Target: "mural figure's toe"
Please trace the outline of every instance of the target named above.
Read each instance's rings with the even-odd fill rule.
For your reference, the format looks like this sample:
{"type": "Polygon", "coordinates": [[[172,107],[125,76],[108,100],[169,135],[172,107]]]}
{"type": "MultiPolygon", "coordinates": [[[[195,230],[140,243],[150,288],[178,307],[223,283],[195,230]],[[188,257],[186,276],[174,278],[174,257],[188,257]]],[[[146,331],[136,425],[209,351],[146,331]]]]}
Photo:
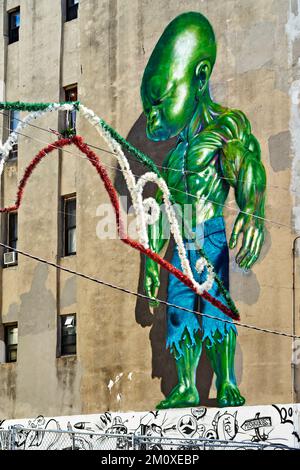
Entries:
{"type": "Polygon", "coordinates": [[[197,389],[194,387],[190,387],[186,388],[181,385],[177,385],[172,391],[167,398],[161,401],[156,407],[156,409],[182,408],[187,407],[193,407],[199,405],[199,395],[197,389]]]}
{"type": "Polygon", "coordinates": [[[224,382],[220,387],[218,391],[217,402],[218,400],[218,405],[221,407],[236,406],[240,406],[244,405],[245,401],[245,398],[241,395],[237,385],[234,384],[229,382],[224,382]]]}

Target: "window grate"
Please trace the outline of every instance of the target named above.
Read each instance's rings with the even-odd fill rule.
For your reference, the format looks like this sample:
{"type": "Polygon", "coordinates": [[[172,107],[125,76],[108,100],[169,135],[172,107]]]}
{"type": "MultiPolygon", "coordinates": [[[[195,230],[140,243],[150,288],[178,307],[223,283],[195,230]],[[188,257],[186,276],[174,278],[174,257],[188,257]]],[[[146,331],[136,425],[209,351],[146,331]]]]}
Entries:
{"type": "MultiPolygon", "coordinates": [[[[5,221],[6,233],[5,244],[9,246],[13,249],[17,249],[18,237],[18,215],[16,212],[13,212],[5,214],[5,221]]],[[[6,268],[10,266],[14,266],[17,264],[18,256],[17,252],[15,252],[15,257],[13,261],[8,263],[6,263],[4,259],[4,265],[2,265],[6,268]]],[[[8,253],[12,252],[14,250],[8,249],[6,249],[5,252],[8,253]]]]}
{"type": "Polygon", "coordinates": [[[3,328],[5,328],[5,332],[6,354],[6,362],[10,363],[15,362],[17,361],[17,357],[18,337],[18,327],[17,323],[9,325],[8,325],[3,328]]]}
{"type": "Polygon", "coordinates": [[[60,317],[61,325],[61,356],[68,355],[75,355],[76,353],[77,334],[76,327],[76,314],[72,314],[68,315],[63,315],[60,317]]]}
{"type": "MultiPolygon", "coordinates": [[[[9,114],[9,129],[10,133],[15,131],[20,120],[20,115],[19,111],[11,110],[9,114]]],[[[9,154],[9,158],[10,160],[17,159],[18,157],[18,145],[19,144],[15,143],[12,148],[12,149],[9,154]]]]}
{"type": "Polygon", "coordinates": [[[63,255],[66,256],[75,255],[76,253],[76,196],[63,197],[63,205],[64,227],[64,241],[63,245],[64,247],[64,251],[63,255]]]}
{"type": "MultiPolygon", "coordinates": [[[[76,111],[75,109],[71,111],[67,111],[65,114],[65,128],[63,133],[65,137],[69,137],[71,135],[75,135],[76,133],[76,111]]],[[[75,84],[64,88],[65,94],[65,101],[70,102],[74,102],[78,101],[78,91],[77,84],[75,84]]]]}

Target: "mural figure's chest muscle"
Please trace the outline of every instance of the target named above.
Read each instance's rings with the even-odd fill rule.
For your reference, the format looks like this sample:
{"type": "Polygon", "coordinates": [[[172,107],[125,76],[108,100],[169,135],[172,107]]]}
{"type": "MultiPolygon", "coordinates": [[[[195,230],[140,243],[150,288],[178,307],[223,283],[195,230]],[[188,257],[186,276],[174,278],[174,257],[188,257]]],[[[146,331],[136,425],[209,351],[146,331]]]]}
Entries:
{"type": "Polygon", "coordinates": [[[199,156],[194,154],[190,155],[188,151],[189,150],[189,146],[187,142],[180,142],[174,150],[170,154],[164,166],[167,167],[166,174],[166,181],[176,200],[181,199],[179,192],[196,194],[200,191],[201,193],[205,191],[212,179],[217,173],[217,166],[218,156],[217,151],[215,156],[206,167],[199,170],[199,156]]]}

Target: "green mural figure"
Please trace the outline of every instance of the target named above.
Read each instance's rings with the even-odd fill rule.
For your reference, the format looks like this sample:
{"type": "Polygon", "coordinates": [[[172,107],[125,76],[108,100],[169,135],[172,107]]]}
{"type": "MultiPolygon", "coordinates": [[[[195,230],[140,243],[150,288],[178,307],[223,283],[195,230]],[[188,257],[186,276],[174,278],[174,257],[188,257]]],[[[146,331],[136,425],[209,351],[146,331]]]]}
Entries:
{"type": "MultiPolygon", "coordinates": [[[[147,65],[142,79],[141,92],[144,112],[147,118],[147,137],[155,142],[178,136],[176,145],[163,162],[163,174],[176,204],[182,208],[189,203],[193,210],[190,236],[184,235],[184,240],[195,279],[199,282],[204,282],[194,267],[198,258],[197,243],[201,245],[227,289],[229,289],[229,254],[223,216],[223,210],[230,187],[234,188],[235,198],[240,210],[234,224],[229,244],[230,249],[236,247],[241,235],[241,246],[236,257],[239,266],[247,270],[257,261],[264,241],[264,215],[266,176],[261,159],[259,143],[252,133],[249,121],[241,111],[229,109],[213,102],[209,88],[209,81],[216,58],[216,42],[214,32],[208,20],[198,12],[189,12],[176,17],[166,28],[155,47],[147,65]]],[[[184,312],[170,306],[167,311],[167,344],[176,362],[178,377],[178,384],[165,399],[157,405],[157,409],[197,406],[200,400],[195,381],[197,368],[204,346],[216,376],[217,398],[219,406],[241,406],[245,401],[237,386],[234,364],[237,331],[234,325],[206,317],[200,319],[199,315],[184,312]]],[[[196,310],[198,299],[194,292],[170,274],[168,285],[168,301],[173,304],[196,310]]],[[[150,259],[146,259],[145,290],[152,300],[150,305],[157,306],[156,297],[160,282],[159,267],[150,259]]],[[[150,248],[159,254],[167,242],[163,235],[162,216],[159,222],[149,226],[150,248]]],[[[229,318],[213,306],[200,298],[200,312],[214,316],[221,320],[229,318]]],[[[209,293],[226,303],[215,282],[209,293]]],[[[178,252],[175,248],[172,263],[181,270],[178,252]]],[[[161,194],[157,193],[157,202],[162,203],[161,194]]]]}

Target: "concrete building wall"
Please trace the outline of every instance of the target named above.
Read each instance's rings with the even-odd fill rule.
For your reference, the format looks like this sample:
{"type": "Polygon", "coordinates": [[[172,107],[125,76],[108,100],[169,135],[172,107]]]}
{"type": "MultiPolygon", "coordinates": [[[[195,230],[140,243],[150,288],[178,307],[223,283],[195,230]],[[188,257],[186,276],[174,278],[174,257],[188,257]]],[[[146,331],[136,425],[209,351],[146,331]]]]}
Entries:
{"type": "MultiPolygon", "coordinates": [[[[243,323],[289,332],[293,329],[292,278],[292,246],[298,222],[297,203],[297,149],[295,137],[297,130],[297,91],[292,95],[298,75],[299,47],[299,2],[295,0],[236,1],[230,0],[177,1],[145,0],[80,0],[79,18],[65,24],[62,17],[62,0],[35,0],[6,1],[0,0],[0,28],[7,32],[6,12],[20,4],[21,10],[20,42],[9,45],[1,33],[0,43],[0,99],[50,102],[62,99],[64,86],[78,82],[79,99],[140,148],[161,161],[168,147],[146,141],[139,91],[143,71],[152,50],[167,23],[183,11],[201,11],[212,22],[218,42],[218,58],[212,78],[212,90],[215,101],[243,110],[250,120],[254,133],[260,142],[268,179],[266,218],[277,223],[266,222],[266,240],[261,258],[252,271],[246,274],[237,268],[231,252],[231,292],[241,312],[243,323]]],[[[20,257],[18,266],[1,271],[1,314],[3,324],[19,321],[18,363],[0,365],[0,415],[6,418],[19,418],[41,414],[50,416],[87,413],[109,410],[140,410],[152,408],[176,383],[174,363],[165,348],[165,310],[161,307],[152,315],[147,304],[127,295],[20,257]],[[77,313],[78,349],[75,357],[56,357],[58,315],[77,313]]],[[[77,149],[70,149],[75,155],[65,152],[54,152],[38,169],[29,183],[19,217],[19,249],[134,291],[141,290],[143,269],[139,254],[116,240],[99,240],[96,231],[100,218],[99,205],[109,202],[98,176],[85,159],[79,158],[77,149]],[[60,196],[77,193],[77,256],[59,258],[60,196]]],[[[292,339],[239,328],[236,368],[239,385],[249,404],[288,403],[300,398],[292,392],[292,339]]],[[[14,200],[18,182],[26,166],[39,149],[55,138],[46,132],[28,127],[19,141],[19,162],[7,164],[1,183],[1,205],[8,205],[14,200]]],[[[198,381],[204,404],[212,405],[216,394],[207,360],[203,357],[200,367],[198,381]]],[[[90,144],[105,147],[97,133],[84,120],[78,119],[78,131],[90,144]]],[[[51,113],[36,124],[46,129],[59,127],[59,117],[51,113]]],[[[299,268],[296,274],[295,329],[299,336],[299,268]]],[[[124,183],[115,169],[107,168],[121,194],[126,194],[124,183]]],[[[234,202],[225,211],[229,236],[234,217],[234,202]]],[[[100,153],[104,163],[116,168],[115,157],[107,153],[100,153]]],[[[160,296],[165,299],[166,279],[164,275],[160,296]]],[[[144,170],[135,163],[132,168],[141,175],[144,170]]],[[[3,135],[7,133],[7,121],[3,118],[3,135]]]]}
{"type": "MultiPolygon", "coordinates": [[[[133,446],[132,438],[136,437],[135,448],[139,449],[138,436],[147,436],[147,450],[153,450],[153,443],[150,439],[155,439],[156,450],[182,449],[184,445],[191,446],[191,438],[195,447],[197,439],[206,439],[211,449],[218,448],[218,443],[214,440],[229,441],[225,450],[248,450],[248,446],[258,446],[260,450],[277,450],[289,448],[299,449],[299,405],[275,405],[247,406],[220,410],[215,408],[208,409],[204,407],[162,410],[155,412],[108,412],[100,414],[96,414],[49,417],[40,416],[34,419],[27,419],[5,420],[1,423],[1,430],[8,430],[14,425],[16,431],[15,444],[16,450],[67,450],[74,447],[80,450],[132,450],[133,446]],[[40,431],[39,438],[33,439],[34,433],[40,431]],[[68,430],[68,433],[60,434],[59,430],[68,430]],[[58,432],[54,434],[46,431],[51,429],[58,432]],[[115,434],[125,436],[116,438],[115,434]],[[74,431],[74,436],[69,432],[74,431]]],[[[0,433],[0,442],[5,449],[8,441],[5,435],[0,433]]]]}

